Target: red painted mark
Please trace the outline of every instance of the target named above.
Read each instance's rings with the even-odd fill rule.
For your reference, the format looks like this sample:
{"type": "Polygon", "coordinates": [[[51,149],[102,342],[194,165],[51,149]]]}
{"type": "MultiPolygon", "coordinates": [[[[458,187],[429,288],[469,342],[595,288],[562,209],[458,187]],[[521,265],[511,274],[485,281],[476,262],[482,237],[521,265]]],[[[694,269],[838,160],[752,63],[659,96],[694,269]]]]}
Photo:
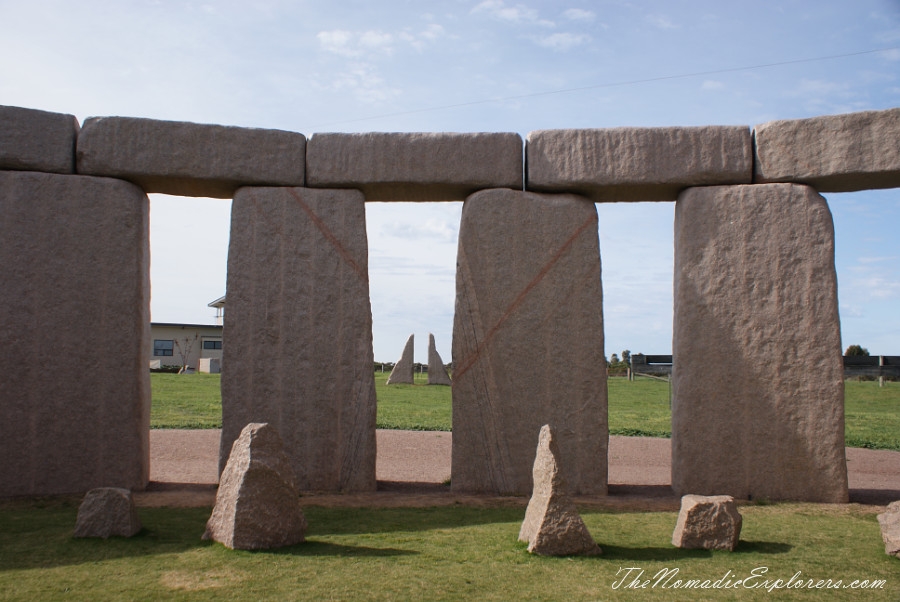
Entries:
{"type": "Polygon", "coordinates": [[[343,259],[357,274],[362,280],[367,281],[368,277],[367,271],[356,262],[351,254],[331,231],[320,217],[304,202],[299,194],[292,188],[287,188],[288,192],[293,196],[300,206],[307,214],[313,223],[327,240],[328,240],[343,259]]]}
{"type": "Polygon", "coordinates": [[[578,236],[587,228],[596,222],[596,215],[591,215],[566,241],[551,258],[547,263],[520,293],[504,312],[496,323],[488,332],[484,338],[478,345],[472,354],[467,357],[454,372],[454,380],[459,379],[474,365],[483,351],[502,326],[523,302],[527,296],[544,278],[574,243],[578,236]]]}

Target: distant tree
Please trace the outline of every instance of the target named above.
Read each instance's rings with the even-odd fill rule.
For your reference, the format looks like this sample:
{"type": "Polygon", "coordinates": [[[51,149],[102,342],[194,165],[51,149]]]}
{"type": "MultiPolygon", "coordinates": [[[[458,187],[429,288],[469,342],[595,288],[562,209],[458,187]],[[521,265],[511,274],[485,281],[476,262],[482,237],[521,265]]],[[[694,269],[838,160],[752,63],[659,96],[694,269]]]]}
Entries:
{"type": "Polygon", "coordinates": [[[847,349],[844,354],[846,356],[869,356],[870,354],[868,350],[864,348],[859,345],[850,345],[847,349]]]}
{"type": "Polygon", "coordinates": [[[621,361],[626,364],[630,364],[630,360],[631,354],[630,350],[626,350],[628,349],[622,351],[621,356],[621,361]]]}
{"type": "Polygon", "coordinates": [[[181,361],[181,369],[179,370],[179,374],[186,372],[188,365],[187,365],[193,346],[198,339],[200,333],[195,333],[194,338],[184,337],[181,343],[176,339],[173,341],[181,361]]]}
{"type": "Polygon", "coordinates": [[[610,365],[615,365],[619,363],[619,358],[617,354],[613,353],[611,356],[610,361],[609,360],[610,365]]]}

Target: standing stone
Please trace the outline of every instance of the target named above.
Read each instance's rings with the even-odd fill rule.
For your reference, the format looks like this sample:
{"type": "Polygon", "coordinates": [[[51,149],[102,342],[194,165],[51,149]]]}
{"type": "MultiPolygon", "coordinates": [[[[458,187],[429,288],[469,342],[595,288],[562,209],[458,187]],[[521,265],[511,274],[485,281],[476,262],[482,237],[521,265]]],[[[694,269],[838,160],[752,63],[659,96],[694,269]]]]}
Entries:
{"type": "Polygon", "coordinates": [[[885,545],[885,553],[900,558],[900,499],[888,505],[886,512],[876,515],[880,525],[882,538],[885,545]]]}
{"type": "Polygon", "coordinates": [[[443,361],[436,348],[434,335],[429,333],[428,364],[428,385],[444,385],[451,386],[451,380],[443,363],[443,361]]]}
{"type": "Polygon", "coordinates": [[[712,496],[684,495],[681,501],[681,507],[672,538],[672,544],[677,547],[687,549],[725,550],[733,551],[739,542],[742,525],[742,518],[731,496],[712,496]]]}
{"type": "Polygon", "coordinates": [[[294,475],[277,430],[267,424],[251,423],[244,428],[233,446],[220,482],[213,511],[202,539],[217,541],[230,548],[247,550],[276,548],[304,542],[307,524],[299,503],[299,496],[294,475]]]}
{"type": "Polygon", "coordinates": [[[675,213],[675,244],[672,436],[672,486],[677,494],[727,494],[739,499],[800,500],[814,502],[847,502],[848,486],[844,443],[843,375],[832,218],[825,199],[805,185],[775,184],[727,187],[691,188],[680,194],[675,213]]]}
{"type": "Polygon", "coordinates": [[[375,489],[375,435],[376,403],[374,383],[371,314],[369,297],[364,199],[360,191],[293,188],[241,188],[233,199],[227,285],[228,310],[225,315],[222,370],[223,426],[220,455],[220,472],[241,429],[250,422],[267,422],[278,430],[297,477],[299,490],[342,491],[371,491],[375,489]]]}
{"type": "Polygon", "coordinates": [[[0,373],[0,496],[82,493],[101,486],[143,490],[149,480],[150,348],[149,281],[149,203],[145,194],[133,184],[111,179],[0,170],[0,364],[6,367],[0,373]]]}
{"type": "Polygon", "coordinates": [[[414,384],[414,334],[411,334],[406,343],[401,356],[395,365],[390,374],[386,384],[414,384]]]}
{"type": "Polygon", "coordinates": [[[486,190],[468,197],[462,210],[457,263],[457,293],[453,339],[453,396],[452,490],[526,496],[532,489],[532,468],[539,429],[548,422],[557,429],[561,453],[566,459],[567,481],[575,494],[605,494],[607,490],[607,387],[605,369],[597,214],[594,204],[576,195],[546,195],[505,190],[486,190]]]}
{"type": "Polygon", "coordinates": [[[132,495],[130,490],[119,488],[95,488],[88,492],[79,508],[73,536],[77,538],[108,538],[112,536],[131,537],[139,532],[142,527],[135,508],[132,495]]]}
{"type": "Polygon", "coordinates": [[[600,555],[601,550],[588,531],[574,504],[568,496],[566,483],[560,468],[560,454],[554,431],[550,425],[544,425],[541,429],[533,469],[533,491],[519,535],[519,541],[529,543],[528,551],[536,554],[557,556],[570,555],[600,555]]]}

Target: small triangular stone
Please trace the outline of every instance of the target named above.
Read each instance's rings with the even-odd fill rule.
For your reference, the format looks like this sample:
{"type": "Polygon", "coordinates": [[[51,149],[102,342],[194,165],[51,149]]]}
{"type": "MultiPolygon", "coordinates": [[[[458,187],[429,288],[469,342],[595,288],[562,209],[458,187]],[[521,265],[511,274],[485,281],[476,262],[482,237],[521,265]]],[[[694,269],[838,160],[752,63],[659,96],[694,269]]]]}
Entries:
{"type": "Polygon", "coordinates": [[[434,334],[429,334],[428,363],[428,385],[451,385],[451,380],[444,365],[441,357],[436,349],[434,334]]]}
{"type": "Polygon", "coordinates": [[[742,524],[742,518],[731,496],[712,496],[686,495],[682,497],[680,511],[673,534],[672,541],[674,546],[686,549],[728,550],[733,552],[739,541],[742,524]]]}
{"type": "Polygon", "coordinates": [[[885,550],[886,554],[900,558],[900,499],[888,505],[886,512],[876,515],[880,525],[882,538],[885,545],[885,550]]]}
{"type": "Polygon", "coordinates": [[[214,508],[203,538],[217,541],[230,548],[247,550],[276,548],[304,542],[307,524],[300,505],[296,479],[277,430],[267,423],[249,423],[235,441],[221,477],[214,508]]]}
{"type": "Polygon", "coordinates": [[[131,537],[139,532],[142,527],[134,505],[131,491],[127,489],[106,487],[93,489],[87,492],[78,511],[74,533],[74,537],[81,538],[107,538],[111,536],[131,537]]]}
{"type": "Polygon", "coordinates": [[[551,425],[544,425],[541,430],[533,470],[533,491],[519,535],[519,541],[529,542],[528,551],[535,554],[557,556],[602,554],[601,550],[590,534],[567,492],[565,480],[560,466],[559,449],[551,425]]]}
{"type": "Polygon", "coordinates": [[[395,365],[385,384],[414,384],[413,376],[414,368],[414,334],[411,334],[406,343],[402,355],[395,365]]]}

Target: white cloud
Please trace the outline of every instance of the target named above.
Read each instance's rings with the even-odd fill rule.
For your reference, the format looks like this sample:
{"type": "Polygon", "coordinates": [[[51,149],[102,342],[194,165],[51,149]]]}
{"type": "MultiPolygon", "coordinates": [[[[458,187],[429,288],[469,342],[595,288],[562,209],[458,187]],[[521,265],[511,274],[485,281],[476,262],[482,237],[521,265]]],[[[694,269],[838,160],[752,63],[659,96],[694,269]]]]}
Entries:
{"type": "Polygon", "coordinates": [[[446,36],[444,28],[438,24],[429,24],[424,30],[417,32],[411,32],[407,30],[398,35],[399,39],[410,44],[414,48],[420,52],[427,44],[432,43],[441,38],[446,36]]]}
{"type": "Polygon", "coordinates": [[[701,84],[701,89],[706,90],[716,90],[723,89],[724,85],[722,82],[714,80],[706,80],[701,84]]]}
{"type": "Polygon", "coordinates": [[[366,104],[379,104],[393,99],[401,95],[402,91],[388,84],[373,66],[365,63],[358,63],[350,66],[347,70],[335,73],[327,82],[319,81],[314,84],[321,90],[336,92],[346,92],[351,94],[359,101],[366,104]]]}
{"type": "Polygon", "coordinates": [[[350,58],[356,58],[373,53],[378,52],[389,56],[392,51],[393,35],[379,31],[352,32],[345,30],[320,31],[316,36],[323,50],[331,53],[350,58]]]}
{"type": "Polygon", "coordinates": [[[472,9],[471,13],[474,14],[484,13],[498,20],[514,24],[530,24],[551,27],[555,25],[552,21],[541,19],[537,10],[528,7],[521,4],[513,6],[507,6],[503,0],[485,0],[472,9]]]}
{"type": "Polygon", "coordinates": [[[409,240],[425,240],[455,243],[458,237],[458,222],[452,222],[446,219],[434,218],[428,218],[424,223],[394,222],[385,225],[382,232],[386,235],[409,240]]]}
{"type": "Polygon", "coordinates": [[[564,33],[555,33],[550,35],[537,38],[537,42],[540,46],[563,51],[586,43],[590,40],[590,36],[584,34],[564,33]]]}
{"type": "Polygon", "coordinates": [[[667,30],[678,29],[680,26],[675,23],[665,16],[657,14],[646,15],[646,20],[652,25],[660,29],[667,30]]]}
{"type": "Polygon", "coordinates": [[[582,9],[572,8],[573,9],[568,9],[563,12],[563,16],[569,20],[578,21],[584,21],[588,22],[594,20],[596,15],[591,11],[582,9]]]}

